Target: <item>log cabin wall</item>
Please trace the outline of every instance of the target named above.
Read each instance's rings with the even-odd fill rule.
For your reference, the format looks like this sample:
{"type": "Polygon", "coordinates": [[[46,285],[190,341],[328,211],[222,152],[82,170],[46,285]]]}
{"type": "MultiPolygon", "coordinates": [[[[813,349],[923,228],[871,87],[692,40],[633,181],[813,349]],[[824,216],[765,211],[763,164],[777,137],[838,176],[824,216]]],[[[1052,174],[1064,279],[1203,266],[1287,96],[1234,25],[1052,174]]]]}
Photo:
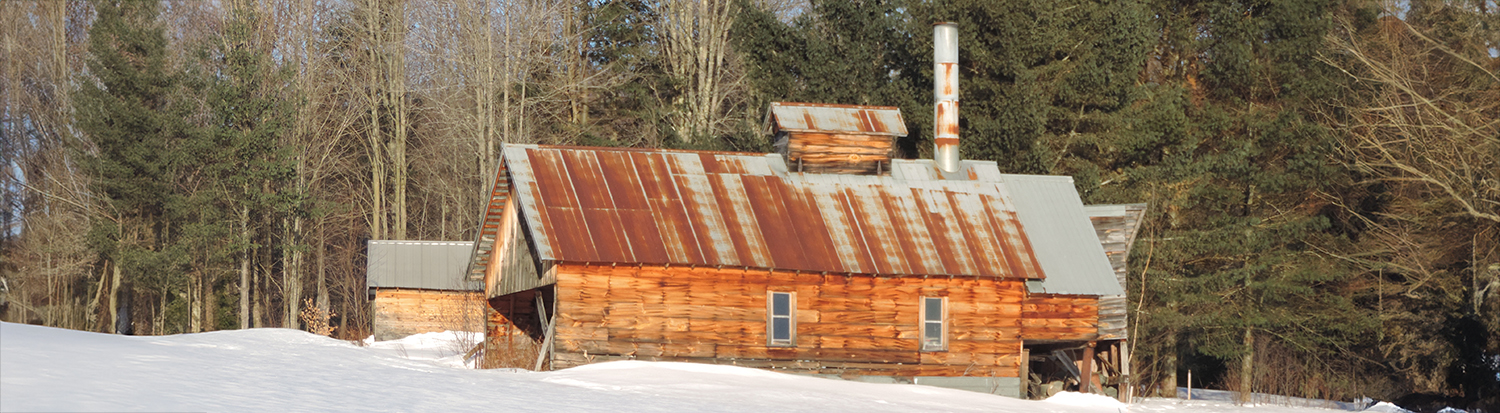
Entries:
{"type": "Polygon", "coordinates": [[[397,339],[415,334],[448,331],[462,331],[479,332],[483,328],[485,308],[480,292],[393,288],[380,288],[374,290],[372,325],[375,339],[381,341],[397,339]]]}
{"type": "Polygon", "coordinates": [[[848,376],[949,376],[1018,377],[1021,346],[1020,314],[1025,292],[1023,282],[984,277],[889,277],[701,267],[558,265],[556,289],[558,321],[552,367],[561,368],[620,359],[705,362],[848,376]],[[795,347],[771,347],[767,344],[767,291],[795,291],[795,347]],[[919,352],[920,301],[923,296],[948,297],[948,351],[919,352]]]}
{"type": "Polygon", "coordinates": [[[1048,294],[1031,294],[1023,301],[1021,316],[1021,335],[1028,343],[1041,342],[1074,341],[1091,341],[1099,338],[1099,296],[1048,294]]]}
{"type": "Polygon", "coordinates": [[[782,151],[791,171],[811,173],[865,174],[889,173],[890,161],[893,151],[893,137],[884,135],[846,134],[807,132],[789,132],[785,138],[785,147],[782,151]]]}

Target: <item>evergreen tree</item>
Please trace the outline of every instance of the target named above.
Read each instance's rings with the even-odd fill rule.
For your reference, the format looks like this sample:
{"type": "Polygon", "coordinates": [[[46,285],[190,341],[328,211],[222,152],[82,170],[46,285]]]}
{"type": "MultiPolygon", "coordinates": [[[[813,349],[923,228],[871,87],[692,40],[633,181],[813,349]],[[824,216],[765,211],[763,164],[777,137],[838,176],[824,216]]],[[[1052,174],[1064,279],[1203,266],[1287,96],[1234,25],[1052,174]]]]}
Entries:
{"type": "MultiPolygon", "coordinates": [[[[931,112],[931,100],[921,98],[930,87],[913,87],[910,80],[901,76],[904,70],[911,70],[912,38],[908,29],[905,0],[814,0],[809,3],[807,10],[788,23],[781,22],[773,12],[754,7],[749,1],[741,1],[739,6],[742,11],[736,18],[731,41],[745,61],[751,97],[750,107],[754,113],[763,114],[770,102],[777,101],[885,106],[897,106],[902,109],[909,129],[915,131],[923,118],[914,114],[931,112]]],[[[758,124],[745,124],[729,140],[739,147],[767,152],[771,149],[758,124]]],[[[908,138],[896,144],[909,154],[916,154],[908,138]]]]}
{"type": "MultiPolygon", "coordinates": [[[[279,238],[278,229],[287,225],[286,218],[302,213],[303,196],[295,186],[295,148],[284,144],[295,119],[297,100],[289,98],[294,73],[289,67],[280,67],[272,60],[267,41],[261,35],[261,18],[252,5],[233,1],[223,31],[209,41],[202,55],[205,65],[204,82],[209,128],[189,151],[200,161],[207,188],[194,194],[192,216],[184,218],[197,223],[195,245],[212,258],[203,270],[205,284],[212,287],[218,274],[230,272],[229,259],[248,260],[260,251],[279,248],[273,253],[290,254],[285,245],[275,245],[272,238],[279,238]]],[[[238,295],[247,301],[252,294],[267,294],[257,290],[246,280],[241,280],[238,295]]]]}
{"type": "Polygon", "coordinates": [[[669,81],[655,48],[660,39],[652,24],[658,19],[651,3],[639,0],[596,0],[584,2],[582,6],[583,25],[588,28],[584,51],[587,64],[598,70],[631,79],[614,87],[600,91],[598,101],[588,104],[593,125],[586,125],[579,133],[579,143],[592,146],[652,146],[661,142],[657,131],[669,130],[667,123],[669,81]]]}
{"type": "Polygon", "coordinates": [[[116,313],[124,305],[119,294],[130,284],[161,292],[181,276],[182,256],[171,252],[178,227],[171,221],[172,209],[182,206],[172,187],[187,154],[179,150],[191,133],[181,74],[170,65],[163,27],[157,20],[157,1],[100,1],[95,4],[97,16],[90,30],[88,77],[80,80],[81,89],[75,102],[78,126],[89,146],[81,149],[80,168],[91,176],[99,213],[90,232],[90,244],[106,262],[112,331],[125,333],[130,329],[129,317],[116,313]]]}
{"type": "MultiPolygon", "coordinates": [[[[909,22],[916,47],[911,53],[910,66],[902,72],[919,91],[930,87],[932,70],[930,23],[947,20],[958,23],[961,76],[960,115],[961,152],[965,158],[997,161],[1003,170],[1020,173],[1078,173],[1081,188],[1091,186],[1097,173],[1088,161],[1096,152],[1106,150],[1112,132],[1122,128],[1119,113],[1135,100],[1140,63],[1147,53],[1153,33],[1150,23],[1151,12],[1141,3],[1097,1],[955,0],[913,4],[909,22]]],[[[913,124],[929,126],[911,128],[923,156],[931,151],[931,109],[910,111],[913,124]]],[[[930,107],[930,99],[920,99],[922,107],[930,107]]]]}
{"type": "Polygon", "coordinates": [[[843,104],[897,106],[912,101],[911,89],[896,78],[909,62],[910,39],[902,10],[905,6],[905,0],[813,0],[806,11],[789,24],[781,22],[772,12],[756,8],[745,0],[739,5],[743,11],[735,21],[733,43],[746,59],[751,84],[758,109],[772,101],[786,101],[843,104]]]}
{"type": "MultiPolygon", "coordinates": [[[[1126,110],[1129,119],[1109,142],[1108,151],[1093,162],[1101,167],[1100,186],[1083,190],[1095,202],[1131,202],[1147,198],[1155,212],[1148,222],[1151,247],[1157,254],[1143,279],[1148,287],[1145,313],[1135,321],[1147,336],[1167,338],[1165,345],[1185,344],[1184,357],[1204,361],[1211,370],[1229,373],[1224,382],[1239,389],[1296,392],[1313,390],[1257,376],[1257,348],[1285,348],[1329,385],[1319,394],[1297,394],[1330,398],[1329,391],[1353,391],[1362,379],[1348,376],[1358,356],[1349,352],[1365,343],[1377,324],[1358,303],[1353,269],[1318,250],[1342,242],[1344,235],[1334,224],[1329,203],[1320,195],[1349,181],[1344,171],[1331,161],[1336,135],[1315,119],[1321,111],[1320,103],[1334,96],[1343,80],[1317,59],[1337,4],[1329,2],[1283,1],[1154,2],[1161,38],[1141,77],[1152,82],[1140,92],[1151,102],[1126,110]]],[[[1155,354],[1173,361],[1158,367],[1176,371],[1177,348],[1157,348],[1136,354],[1155,354]]]]}

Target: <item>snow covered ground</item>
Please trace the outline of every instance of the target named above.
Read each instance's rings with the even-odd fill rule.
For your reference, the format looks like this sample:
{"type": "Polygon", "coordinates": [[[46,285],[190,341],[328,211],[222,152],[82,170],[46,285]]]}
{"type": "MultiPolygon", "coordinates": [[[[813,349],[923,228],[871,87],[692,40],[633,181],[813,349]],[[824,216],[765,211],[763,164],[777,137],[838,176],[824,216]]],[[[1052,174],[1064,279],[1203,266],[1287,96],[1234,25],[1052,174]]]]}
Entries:
{"type": "Polygon", "coordinates": [[[446,333],[432,333],[364,346],[287,329],[257,329],[156,337],[125,337],[0,322],[0,411],[471,411],[476,410],[598,412],[1031,412],[1086,413],[1157,412],[1330,413],[1336,410],[1271,406],[1237,406],[1226,402],[1152,399],[1129,406],[1103,396],[1064,393],[1045,401],[1031,401],[926,386],[859,383],[800,376],[739,367],[678,363],[624,362],[605,363],[552,372],[463,369],[461,343],[475,338],[446,333]]]}

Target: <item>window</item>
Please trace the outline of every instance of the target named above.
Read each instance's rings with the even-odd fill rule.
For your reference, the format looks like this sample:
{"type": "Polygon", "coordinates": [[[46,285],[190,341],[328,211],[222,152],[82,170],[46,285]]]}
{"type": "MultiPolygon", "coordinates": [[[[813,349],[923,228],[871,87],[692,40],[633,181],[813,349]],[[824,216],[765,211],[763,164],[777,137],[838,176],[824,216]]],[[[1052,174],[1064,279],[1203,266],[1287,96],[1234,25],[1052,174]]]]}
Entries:
{"type": "Polygon", "coordinates": [[[921,351],[947,351],[946,338],[947,333],[946,316],[946,297],[921,297],[921,351]]]}
{"type": "Polygon", "coordinates": [[[772,291],[767,294],[767,306],[768,322],[767,326],[768,346],[781,346],[790,347],[795,346],[795,292],[776,292],[772,291]]]}

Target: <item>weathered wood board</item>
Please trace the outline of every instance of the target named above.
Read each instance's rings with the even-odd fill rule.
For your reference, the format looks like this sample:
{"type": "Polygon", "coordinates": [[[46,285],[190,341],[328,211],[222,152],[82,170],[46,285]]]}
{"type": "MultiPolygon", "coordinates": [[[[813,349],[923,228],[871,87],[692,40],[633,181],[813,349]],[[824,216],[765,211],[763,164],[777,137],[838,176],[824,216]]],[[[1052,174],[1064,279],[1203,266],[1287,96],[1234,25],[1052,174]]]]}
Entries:
{"type": "Polygon", "coordinates": [[[372,324],[376,340],[391,340],[419,333],[450,331],[463,331],[480,332],[484,324],[485,305],[478,292],[412,289],[381,288],[376,290],[373,306],[372,324]]]}
{"type": "Polygon", "coordinates": [[[1021,335],[1026,342],[1080,341],[1098,340],[1099,332],[1099,300],[1097,296],[1049,294],[1031,294],[1023,301],[1021,315],[1021,335]]]}
{"type": "Polygon", "coordinates": [[[909,376],[979,376],[1018,377],[1025,286],[1019,281],[969,277],[881,277],[858,275],[828,275],[761,270],[644,266],[559,265],[557,272],[557,314],[554,368],[564,368],[596,361],[627,358],[651,360],[703,361],[827,374],[909,376]],[[792,347],[767,347],[766,291],[796,292],[796,345],[792,347]],[[925,296],[948,297],[948,351],[919,352],[920,299],[925,296]]]}
{"type": "Polygon", "coordinates": [[[788,167],[795,171],[813,173],[873,174],[883,168],[888,172],[893,149],[893,137],[885,135],[843,134],[808,132],[788,132],[786,138],[783,154],[788,161],[788,167]]]}

